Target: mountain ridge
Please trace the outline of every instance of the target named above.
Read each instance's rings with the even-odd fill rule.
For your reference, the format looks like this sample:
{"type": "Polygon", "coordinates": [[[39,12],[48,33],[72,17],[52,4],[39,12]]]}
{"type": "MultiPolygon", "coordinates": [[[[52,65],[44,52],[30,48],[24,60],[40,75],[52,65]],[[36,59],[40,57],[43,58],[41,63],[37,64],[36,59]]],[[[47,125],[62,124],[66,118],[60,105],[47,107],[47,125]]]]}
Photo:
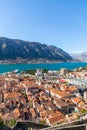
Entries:
{"type": "Polygon", "coordinates": [[[57,47],[53,45],[49,45],[49,46],[45,44],[41,44],[40,42],[31,42],[18,39],[13,39],[4,37],[0,37],[0,60],[9,59],[15,59],[19,58],[26,59],[36,59],[43,58],[41,59],[51,60],[66,61],[72,61],[73,58],[67,53],[60,48],[57,47]]]}

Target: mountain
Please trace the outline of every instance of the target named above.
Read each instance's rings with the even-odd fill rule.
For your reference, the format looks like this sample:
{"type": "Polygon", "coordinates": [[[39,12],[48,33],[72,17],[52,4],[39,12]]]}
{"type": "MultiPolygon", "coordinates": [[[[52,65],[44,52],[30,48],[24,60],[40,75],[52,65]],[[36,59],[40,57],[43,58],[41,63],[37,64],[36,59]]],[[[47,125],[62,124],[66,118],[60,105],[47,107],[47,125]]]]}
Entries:
{"type": "Polygon", "coordinates": [[[82,61],[87,61],[87,52],[83,52],[81,53],[71,53],[70,55],[75,59],[82,61]]]}
{"type": "Polygon", "coordinates": [[[19,58],[32,60],[33,59],[39,59],[39,58],[47,60],[52,60],[65,61],[72,60],[72,57],[64,51],[63,50],[52,45],[49,46],[45,44],[42,44],[38,42],[30,42],[16,39],[12,39],[3,37],[0,37],[0,60],[16,59],[19,58]]]}

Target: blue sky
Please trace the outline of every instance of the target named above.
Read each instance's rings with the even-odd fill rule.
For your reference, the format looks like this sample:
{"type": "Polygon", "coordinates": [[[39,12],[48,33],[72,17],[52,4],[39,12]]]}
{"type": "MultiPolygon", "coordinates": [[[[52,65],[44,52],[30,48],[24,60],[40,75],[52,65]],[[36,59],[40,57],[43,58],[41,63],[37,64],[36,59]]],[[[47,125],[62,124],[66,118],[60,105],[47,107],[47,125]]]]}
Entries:
{"type": "Polygon", "coordinates": [[[16,39],[20,39],[30,41],[36,41],[50,45],[54,45],[70,53],[71,52],[76,52],[78,53],[83,51],[87,51],[87,0],[0,0],[0,37],[2,37],[2,36],[11,38],[16,39]]]}

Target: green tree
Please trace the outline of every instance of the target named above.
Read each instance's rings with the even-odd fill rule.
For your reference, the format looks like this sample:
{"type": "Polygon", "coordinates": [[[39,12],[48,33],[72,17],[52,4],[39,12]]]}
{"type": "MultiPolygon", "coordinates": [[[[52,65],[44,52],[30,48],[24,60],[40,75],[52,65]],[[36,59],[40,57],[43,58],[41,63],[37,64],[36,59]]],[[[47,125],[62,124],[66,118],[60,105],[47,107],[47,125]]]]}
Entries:
{"type": "Polygon", "coordinates": [[[3,126],[4,126],[4,122],[0,119],[0,130],[2,130],[3,126]]]}
{"type": "Polygon", "coordinates": [[[28,74],[35,75],[36,70],[32,69],[33,70],[25,70],[25,74],[28,74]]]}
{"type": "Polygon", "coordinates": [[[43,69],[42,72],[43,73],[48,73],[48,70],[47,69],[43,69]]]}

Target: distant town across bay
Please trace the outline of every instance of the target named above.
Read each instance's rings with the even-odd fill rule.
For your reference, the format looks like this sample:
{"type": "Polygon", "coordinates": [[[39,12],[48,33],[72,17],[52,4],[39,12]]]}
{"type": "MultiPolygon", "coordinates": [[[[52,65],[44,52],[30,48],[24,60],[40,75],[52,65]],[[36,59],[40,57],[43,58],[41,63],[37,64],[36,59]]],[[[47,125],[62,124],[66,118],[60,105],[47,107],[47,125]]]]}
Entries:
{"type": "Polygon", "coordinates": [[[19,72],[25,70],[38,69],[39,68],[51,70],[58,70],[62,68],[66,68],[70,70],[72,70],[79,67],[86,67],[87,66],[87,62],[62,62],[60,63],[48,63],[34,64],[0,64],[0,75],[2,73],[9,72],[15,70],[19,70],[19,72]]]}

